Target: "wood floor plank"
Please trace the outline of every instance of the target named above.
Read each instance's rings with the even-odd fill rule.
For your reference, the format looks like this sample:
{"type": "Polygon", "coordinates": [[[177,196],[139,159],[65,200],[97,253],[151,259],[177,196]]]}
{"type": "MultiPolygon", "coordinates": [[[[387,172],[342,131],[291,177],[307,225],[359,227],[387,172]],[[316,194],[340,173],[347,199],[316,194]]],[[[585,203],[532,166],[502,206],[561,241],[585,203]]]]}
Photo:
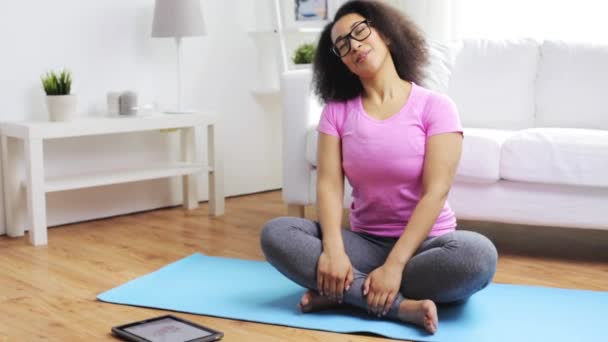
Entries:
{"type": "MultiPolygon", "coordinates": [[[[49,246],[34,247],[27,244],[27,236],[15,239],[0,236],[0,341],[54,341],[113,340],[109,332],[112,326],[163,314],[165,311],[103,303],[95,300],[96,295],[196,252],[218,256],[260,260],[264,258],[259,245],[259,234],[264,223],[271,218],[285,214],[286,206],[282,203],[279,191],[229,198],[226,203],[226,214],[218,218],[208,216],[206,203],[194,211],[185,211],[181,207],[164,209],[57,227],[49,229],[49,246]]],[[[574,229],[546,230],[524,227],[489,227],[481,222],[480,231],[487,234],[498,245],[500,254],[496,282],[608,291],[608,231],[593,232],[574,229]]],[[[383,338],[361,335],[347,335],[185,314],[178,314],[184,318],[224,331],[226,341],[387,341],[383,338]]],[[[314,216],[314,210],[307,210],[307,216],[314,216]]]]}

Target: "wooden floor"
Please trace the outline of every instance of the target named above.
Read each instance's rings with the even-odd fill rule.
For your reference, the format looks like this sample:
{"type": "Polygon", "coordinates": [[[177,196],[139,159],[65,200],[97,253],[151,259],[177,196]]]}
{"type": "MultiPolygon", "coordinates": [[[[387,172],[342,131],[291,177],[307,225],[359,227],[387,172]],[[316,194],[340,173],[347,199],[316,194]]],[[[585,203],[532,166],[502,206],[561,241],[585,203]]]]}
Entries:
{"type": "MultiPolygon", "coordinates": [[[[44,339],[54,341],[88,341],[111,340],[110,328],[115,325],[160,315],[163,311],[109,304],[96,301],[96,295],[193,253],[200,252],[210,255],[259,260],[264,259],[257,240],[262,224],[269,219],[284,214],[285,208],[280,199],[280,191],[271,192],[227,199],[226,215],[219,218],[209,217],[206,203],[194,211],[172,208],[53,228],[49,229],[49,246],[33,247],[26,243],[28,237],[16,239],[0,237],[0,341],[31,341],[44,339]]],[[[608,290],[608,231],[586,231],[575,229],[542,229],[535,227],[505,227],[501,225],[466,223],[461,224],[485,233],[497,244],[500,256],[495,282],[597,290],[608,290]]],[[[178,315],[225,332],[224,341],[382,341],[387,339],[358,335],[346,335],[183,314],[178,315]]]]}

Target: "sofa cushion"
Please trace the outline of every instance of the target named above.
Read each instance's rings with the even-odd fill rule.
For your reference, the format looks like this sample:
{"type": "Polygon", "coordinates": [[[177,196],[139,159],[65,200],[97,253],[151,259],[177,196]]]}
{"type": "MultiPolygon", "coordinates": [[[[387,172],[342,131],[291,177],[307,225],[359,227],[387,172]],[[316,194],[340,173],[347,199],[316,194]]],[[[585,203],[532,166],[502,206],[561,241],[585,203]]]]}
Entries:
{"type": "Polygon", "coordinates": [[[429,54],[429,61],[424,70],[424,78],[421,82],[421,85],[426,88],[442,93],[447,93],[453,67],[457,56],[462,48],[462,41],[457,41],[443,42],[435,40],[427,40],[427,47],[429,54]]]}
{"type": "Polygon", "coordinates": [[[312,166],[317,167],[317,150],[318,132],[316,126],[308,130],[306,138],[306,159],[312,166]]]}
{"type": "Polygon", "coordinates": [[[608,45],[598,46],[587,44],[569,44],[557,41],[546,41],[542,44],[537,83],[537,127],[560,127],[577,128],[608,129],[608,107],[606,103],[608,72],[608,45]]]}
{"type": "Polygon", "coordinates": [[[537,128],[520,131],[511,136],[504,142],[500,159],[500,176],[506,180],[554,184],[559,184],[585,186],[608,186],[608,131],[568,128],[537,128]]]}
{"type": "Polygon", "coordinates": [[[490,129],[465,128],[461,159],[460,160],[455,179],[459,181],[478,183],[490,183],[497,182],[500,178],[499,166],[500,164],[500,153],[502,145],[507,138],[516,132],[510,131],[490,129]]]}
{"type": "Polygon", "coordinates": [[[535,109],[534,96],[535,81],[539,54],[539,47],[537,42],[529,39],[492,41],[492,40],[471,40],[464,40],[462,49],[456,59],[447,93],[457,104],[463,125],[467,127],[493,128],[504,129],[518,129],[534,127],[534,113],[535,109]]]}

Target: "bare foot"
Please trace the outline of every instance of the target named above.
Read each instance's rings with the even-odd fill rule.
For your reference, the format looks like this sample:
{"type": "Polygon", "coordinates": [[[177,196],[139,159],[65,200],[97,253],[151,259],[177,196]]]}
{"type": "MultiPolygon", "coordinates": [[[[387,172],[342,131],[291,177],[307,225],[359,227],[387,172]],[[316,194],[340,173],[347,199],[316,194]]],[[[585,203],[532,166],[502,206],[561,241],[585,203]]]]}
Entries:
{"type": "Polygon", "coordinates": [[[332,300],[327,297],[323,296],[312,290],[308,290],[308,291],[304,293],[299,304],[299,308],[300,308],[302,312],[306,313],[319,311],[334,308],[342,305],[332,300]]]}
{"type": "Polygon", "coordinates": [[[436,304],[430,300],[411,300],[405,299],[400,304],[398,314],[398,318],[402,321],[416,324],[423,327],[433,335],[438,330],[438,318],[436,304]]]}

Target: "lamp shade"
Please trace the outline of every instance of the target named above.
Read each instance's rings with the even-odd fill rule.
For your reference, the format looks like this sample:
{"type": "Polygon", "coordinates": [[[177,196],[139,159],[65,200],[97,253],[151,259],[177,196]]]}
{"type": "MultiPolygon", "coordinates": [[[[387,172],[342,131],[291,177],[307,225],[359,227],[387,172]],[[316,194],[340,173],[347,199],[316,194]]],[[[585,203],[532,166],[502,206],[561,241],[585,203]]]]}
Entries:
{"type": "Polygon", "coordinates": [[[153,22],[152,37],[176,37],[201,36],[205,34],[204,23],[200,4],[200,0],[155,0],[154,17],[153,22]]]}

